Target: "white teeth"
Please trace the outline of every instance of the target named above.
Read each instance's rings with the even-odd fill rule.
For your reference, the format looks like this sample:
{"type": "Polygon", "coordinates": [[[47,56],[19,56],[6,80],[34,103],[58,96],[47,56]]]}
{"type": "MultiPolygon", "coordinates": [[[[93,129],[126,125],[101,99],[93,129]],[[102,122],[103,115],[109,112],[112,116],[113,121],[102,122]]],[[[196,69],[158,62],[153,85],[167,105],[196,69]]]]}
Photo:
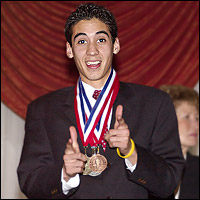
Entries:
{"type": "Polygon", "coordinates": [[[89,61],[91,62],[86,62],[87,65],[96,65],[100,63],[100,61],[95,61],[93,62],[89,61]]]}

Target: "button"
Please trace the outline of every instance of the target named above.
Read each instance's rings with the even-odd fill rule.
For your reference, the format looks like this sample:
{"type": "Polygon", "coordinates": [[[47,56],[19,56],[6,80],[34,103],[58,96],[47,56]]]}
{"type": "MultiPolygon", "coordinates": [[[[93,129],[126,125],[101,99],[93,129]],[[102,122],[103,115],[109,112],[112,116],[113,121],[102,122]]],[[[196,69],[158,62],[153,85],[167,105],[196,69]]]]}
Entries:
{"type": "Polygon", "coordinates": [[[138,181],[143,184],[146,184],[146,181],[140,178],[139,177],[138,181]]]}
{"type": "Polygon", "coordinates": [[[143,184],[146,184],[146,181],[143,181],[143,184]]]}
{"type": "Polygon", "coordinates": [[[53,189],[51,192],[52,195],[56,194],[58,191],[57,189],[53,189]]]}

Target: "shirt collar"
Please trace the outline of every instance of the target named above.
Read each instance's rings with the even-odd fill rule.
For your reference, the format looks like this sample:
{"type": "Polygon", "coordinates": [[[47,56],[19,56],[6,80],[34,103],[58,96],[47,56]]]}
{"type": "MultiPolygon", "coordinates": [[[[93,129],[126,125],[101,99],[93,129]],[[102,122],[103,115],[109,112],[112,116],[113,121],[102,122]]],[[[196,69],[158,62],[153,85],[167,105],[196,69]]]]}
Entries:
{"type": "MultiPolygon", "coordinates": [[[[89,101],[90,101],[92,107],[93,107],[96,101],[93,97],[92,97],[94,92],[96,89],[90,85],[82,81],[83,86],[85,90],[85,92],[87,96],[89,101]]],[[[103,88],[103,87],[99,89],[97,90],[102,90],[103,88]]]]}

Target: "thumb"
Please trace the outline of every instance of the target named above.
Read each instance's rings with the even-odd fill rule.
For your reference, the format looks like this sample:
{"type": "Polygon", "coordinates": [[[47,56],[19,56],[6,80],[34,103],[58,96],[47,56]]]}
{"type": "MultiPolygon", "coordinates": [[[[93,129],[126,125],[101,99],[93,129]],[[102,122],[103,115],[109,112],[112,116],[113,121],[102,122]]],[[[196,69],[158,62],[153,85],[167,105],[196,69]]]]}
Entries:
{"type": "Polygon", "coordinates": [[[123,110],[123,106],[122,105],[118,105],[116,109],[115,118],[116,116],[115,124],[114,125],[114,129],[117,129],[120,124],[121,119],[122,121],[123,110]]]}
{"type": "Polygon", "coordinates": [[[74,150],[76,153],[80,152],[79,146],[77,140],[77,134],[76,130],[74,126],[70,126],[69,129],[72,142],[72,146],[74,150]]]}

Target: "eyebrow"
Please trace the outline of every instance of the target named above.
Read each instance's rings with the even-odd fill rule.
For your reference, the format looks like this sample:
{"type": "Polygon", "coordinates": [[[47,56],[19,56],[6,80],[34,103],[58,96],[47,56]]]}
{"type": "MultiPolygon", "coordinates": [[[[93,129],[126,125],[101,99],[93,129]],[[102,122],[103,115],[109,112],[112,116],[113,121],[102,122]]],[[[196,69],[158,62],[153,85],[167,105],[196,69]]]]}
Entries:
{"type": "MultiPolygon", "coordinates": [[[[74,37],[74,41],[78,36],[83,35],[87,36],[87,34],[85,33],[77,33],[74,37]]],[[[95,33],[98,34],[102,34],[102,33],[108,36],[109,39],[109,34],[105,31],[99,31],[95,33]]]]}
{"type": "Polygon", "coordinates": [[[77,33],[74,37],[74,41],[78,36],[82,35],[86,35],[86,33],[77,33]]]}
{"type": "Polygon", "coordinates": [[[101,34],[102,33],[107,35],[109,39],[109,34],[105,31],[99,31],[95,33],[97,34],[101,34]]]}

